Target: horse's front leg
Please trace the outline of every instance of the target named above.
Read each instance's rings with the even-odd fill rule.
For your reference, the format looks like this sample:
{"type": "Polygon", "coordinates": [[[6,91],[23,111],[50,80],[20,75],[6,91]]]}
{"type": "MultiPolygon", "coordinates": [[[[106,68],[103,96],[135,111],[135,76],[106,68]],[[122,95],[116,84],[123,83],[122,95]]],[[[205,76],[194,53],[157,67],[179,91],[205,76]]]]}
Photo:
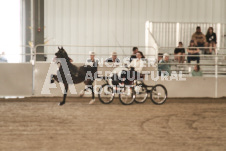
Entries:
{"type": "Polygon", "coordinates": [[[63,97],[63,101],[59,103],[60,106],[65,104],[67,94],[68,88],[68,84],[64,84],[65,88],[64,94],[63,97]]]}
{"type": "Polygon", "coordinates": [[[59,84],[59,81],[57,77],[57,75],[53,75],[53,73],[50,78],[50,83],[54,83],[56,80],[59,84]]]}

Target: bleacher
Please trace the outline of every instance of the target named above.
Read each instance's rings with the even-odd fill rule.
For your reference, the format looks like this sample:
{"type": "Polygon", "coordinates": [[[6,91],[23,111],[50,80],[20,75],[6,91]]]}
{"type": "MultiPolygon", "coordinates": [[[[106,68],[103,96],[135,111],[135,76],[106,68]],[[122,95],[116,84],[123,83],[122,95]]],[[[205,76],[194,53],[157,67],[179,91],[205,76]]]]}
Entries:
{"type": "MultiPolygon", "coordinates": [[[[225,50],[226,44],[226,25],[223,23],[200,23],[190,22],[192,23],[186,22],[150,22],[147,25],[147,42],[146,46],[154,46],[155,50],[159,53],[166,53],[170,54],[171,71],[177,71],[177,72],[181,71],[186,76],[191,76],[191,73],[195,64],[197,64],[196,61],[191,61],[190,65],[187,62],[179,65],[178,61],[174,60],[174,50],[180,40],[182,42],[184,47],[188,47],[193,33],[196,31],[196,27],[199,26],[201,27],[201,31],[205,34],[209,27],[213,27],[215,32],[217,35],[217,44],[218,54],[216,58],[214,53],[211,55],[205,55],[200,53],[200,67],[203,73],[203,76],[208,77],[214,77],[216,74],[216,70],[218,76],[226,76],[226,48],[225,50]],[[215,67],[217,62],[217,68],[215,67]]],[[[185,59],[187,60],[187,56],[185,59]]]]}
{"type": "MultiPolygon", "coordinates": [[[[216,66],[215,67],[216,60],[217,58],[217,70],[218,76],[226,76],[226,58],[225,53],[222,52],[218,54],[218,56],[213,55],[209,55],[203,56],[201,53],[200,58],[200,67],[203,73],[203,76],[207,77],[214,76],[215,76],[216,66]]],[[[190,64],[188,64],[186,59],[185,61],[186,62],[182,64],[181,62],[179,65],[178,61],[174,60],[174,54],[170,53],[169,52],[170,56],[171,71],[176,71],[177,73],[181,72],[186,76],[191,76],[191,73],[195,64],[197,64],[197,62],[192,60],[190,64]]]]}

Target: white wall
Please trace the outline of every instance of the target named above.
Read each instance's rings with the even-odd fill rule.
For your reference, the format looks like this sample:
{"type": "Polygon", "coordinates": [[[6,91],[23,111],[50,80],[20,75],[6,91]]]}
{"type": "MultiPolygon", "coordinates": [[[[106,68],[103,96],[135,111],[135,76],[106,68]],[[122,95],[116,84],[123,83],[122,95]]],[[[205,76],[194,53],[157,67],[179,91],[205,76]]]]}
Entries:
{"type": "MultiPolygon", "coordinates": [[[[62,96],[62,92],[59,84],[56,84],[57,88],[53,88],[54,85],[49,83],[51,77],[47,74],[50,67],[50,63],[46,63],[36,62],[34,69],[34,81],[32,80],[33,72],[32,74],[33,69],[31,64],[29,63],[14,64],[8,63],[0,63],[0,84],[1,82],[0,89],[0,96],[35,96],[62,96]],[[51,86],[50,91],[51,94],[42,94],[42,91],[44,84],[47,84],[46,87],[51,86]],[[34,82],[34,94],[32,95],[32,88],[34,82]],[[44,82],[47,78],[47,83],[44,82]]],[[[175,79],[171,81],[161,81],[161,77],[157,82],[152,81],[149,74],[148,81],[144,81],[147,85],[163,84],[167,89],[169,97],[177,98],[178,97],[225,97],[226,95],[225,91],[226,87],[225,82],[226,84],[226,78],[224,77],[219,78],[211,77],[187,77],[185,81],[176,81],[175,79]]],[[[98,71],[102,71],[104,76],[106,71],[111,71],[114,69],[105,66],[100,68],[99,66],[98,71]]],[[[78,84],[74,86],[78,94],[85,86],[83,83],[78,84]]],[[[153,69],[149,67],[145,67],[143,71],[153,71],[153,69]]],[[[104,83],[98,81],[93,84],[96,85],[100,85],[104,83]]],[[[72,94],[71,95],[69,91],[69,96],[80,96],[77,94],[72,94]]],[[[83,64],[74,64],[80,66],[83,64]]],[[[153,78],[157,78],[155,75],[153,78]]]]}
{"type": "MultiPolygon", "coordinates": [[[[45,38],[51,39],[48,44],[58,44],[81,45],[104,45],[123,46],[127,45],[132,46],[145,46],[145,21],[150,20],[150,21],[171,22],[203,22],[226,23],[226,0],[45,0],[45,38]]],[[[99,49],[98,51],[110,52],[113,49],[99,49]]],[[[131,48],[125,49],[126,53],[131,53],[131,48]]],[[[85,52],[89,49],[80,49],[76,50],[85,52]]],[[[120,52],[121,51],[118,47],[116,51],[120,52]]]]}
{"type": "Polygon", "coordinates": [[[0,84],[0,96],[31,96],[32,94],[32,75],[33,77],[32,70],[32,64],[30,63],[0,63],[0,84]]]}

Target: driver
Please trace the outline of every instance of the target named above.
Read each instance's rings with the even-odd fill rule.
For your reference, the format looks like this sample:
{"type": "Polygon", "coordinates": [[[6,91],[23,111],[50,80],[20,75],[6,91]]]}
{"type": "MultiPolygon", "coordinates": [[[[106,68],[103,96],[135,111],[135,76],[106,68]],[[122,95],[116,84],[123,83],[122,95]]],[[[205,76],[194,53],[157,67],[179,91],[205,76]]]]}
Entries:
{"type": "Polygon", "coordinates": [[[133,79],[132,81],[138,78],[140,78],[140,73],[141,73],[144,66],[145,61],[142,59],[145,58],[142,52],[140,51],[139,50],[136,54],[136,59],[133,59],[131,63],[130,63],[128,67],[132,68],[131,69],[128,74],[129,74],[130,78],[132,77],[133,79]]]}

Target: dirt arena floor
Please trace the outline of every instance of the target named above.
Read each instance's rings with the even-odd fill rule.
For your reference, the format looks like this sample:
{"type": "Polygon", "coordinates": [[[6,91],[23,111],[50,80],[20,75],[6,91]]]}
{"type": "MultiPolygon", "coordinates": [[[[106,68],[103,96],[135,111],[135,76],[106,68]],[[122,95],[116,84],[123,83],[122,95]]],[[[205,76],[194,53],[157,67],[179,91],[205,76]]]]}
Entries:
{"type": "Polygon", "coordinates": [[[0,99],[0,151],[9,151],[13,150],[22,151],[77,151],[83,150],[100,151],[144,151],[165,150],[169,151],[173,150],[184,151],[226,151],[226,99],[168,99],[166,103],[160,106],[155,105],[149,100],[144,104],[135,104],[128,106],[123,106],[116,98],[113,104],[107,105],[102,104],[97,100],[94,105],[88,105],[90,98],[68,98],[68,102],[63,106],[57,105],[61,98],[27,98],[23,99],[0,99]]]}

